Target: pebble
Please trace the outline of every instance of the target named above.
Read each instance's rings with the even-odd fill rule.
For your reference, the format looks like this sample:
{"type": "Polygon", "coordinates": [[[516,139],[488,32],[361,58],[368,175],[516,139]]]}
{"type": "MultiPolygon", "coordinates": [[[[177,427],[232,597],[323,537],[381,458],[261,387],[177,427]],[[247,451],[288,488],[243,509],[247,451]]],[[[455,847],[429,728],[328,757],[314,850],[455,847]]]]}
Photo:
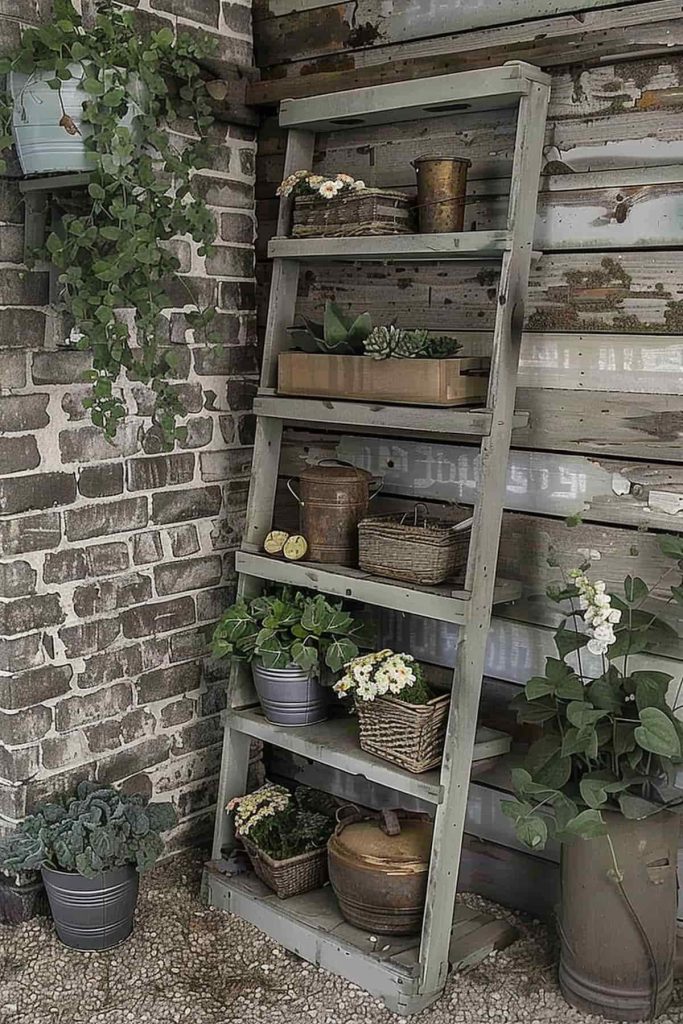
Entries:
{"type": "MultiPolygon", "coordinates": [[[[401,1024],[405,1021],[357,986],[302,961],[250,925],[229,914],[202,907],[199,896],[202,859],[198,853],[182,855],[143,878],[135,931],[130,940],[110,953],[76,953],[58,944],[51,921],[41,917],[17,928],[0,925],[0,1024],[283,1024],[401,1024]]],[[[461,902],[512,921],[520,930],[520,939],[507,949],[492,955],[464,974],[450,975],[442,998],[411,1020],[420,1024],[601,1024],[600,1019],[584,1015],[566,1005],[557,986],[554,966],[555,942],[543,925],[472,895],[464,895],[461,902]]],[[[657,1024],[683,1024],[683,987],[678,985],[673,1006],[657,1024]]]]}

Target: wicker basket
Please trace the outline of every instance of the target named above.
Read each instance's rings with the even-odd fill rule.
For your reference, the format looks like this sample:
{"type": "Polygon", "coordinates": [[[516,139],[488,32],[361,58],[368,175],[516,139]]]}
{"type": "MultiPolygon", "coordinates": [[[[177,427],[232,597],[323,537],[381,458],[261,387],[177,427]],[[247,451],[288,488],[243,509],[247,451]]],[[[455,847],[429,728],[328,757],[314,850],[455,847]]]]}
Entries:
{"type": "Polygon", "coordinates": [[[294,204],[292,230],[292,237],[298,238],[321,237],[333,237],[411,233],[411,202],[403,193],[374,189],[365,189],[356,193],[352,192],[339,195],[331,200],[314,196],[296,196],[294,204]]]}
{"type": "Polygon", "coordinates": [[[358,525],[359,547],[359,567],[366,572],[407,582],[428,585],[437,585],[461,571],[466,566],[471,531],[471,512],[457,508],[451,521],[429,519],[425,505],[416,505],[413,513],[384,515],[365,518],[358,525]],[[454,528],[468,520],[470,525],[458,530],[454,528]]]}
{"type": "Polygon", "coordinates": [[[245,848],[255,874],[282,900],[322,887],[328,880],[327,860],[327,851],[325,847],[281,861],[274,860],[267,854],[260,850],[247,838],[240,836],[241,841],[245,848]]]}
{"type": "Polygon", "coordinates": [[[421,773],[441,764],[450,700],[449,693],[435,698],[424,705],[409,704],[393,696],[376,697],[373,701],[356,701],[358,715],[360,747],[364,750],[414,773],[421,773]]]}

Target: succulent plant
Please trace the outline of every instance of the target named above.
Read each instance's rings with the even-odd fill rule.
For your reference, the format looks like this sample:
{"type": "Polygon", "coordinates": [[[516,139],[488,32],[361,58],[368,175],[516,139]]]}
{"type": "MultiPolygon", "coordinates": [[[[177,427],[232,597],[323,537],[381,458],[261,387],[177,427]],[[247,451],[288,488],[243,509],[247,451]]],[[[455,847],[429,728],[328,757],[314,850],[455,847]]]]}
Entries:
{"type": "Polygon", "coordinates": [[[374,328],[365,342],[365,353],[373,358],[378,360],[390,358],[446,358],[454,355],[462,348],[458,341],[447,336],[436,336],[425,330],[405,330],[392,326],[381,326],[374,328]]]}
{"type": "Polygon", "coordinates": [[[20,823],[15,832],[0,840],[0,869],[5,875],[17,876],[46,866],[91,877],[120,866],[134,864],[141,873],[151,868],[165,847],[159,833],[173,826],[177,820],[171,802],[148,803],[146,797],[124,794],[111,787],[85,781],[79,784],[75,796],[40,804],[33,814],[20,823]]]}
{"type": "Polygon", "coordinates": [[[355,317],[348,315],[334,302],[327,300],[325,307],[323,324],[303,317],[305,328],[295,327],[289,329],[289,333],[298,347],[310,352],[320,351],[329,354],[349,354],[362,355],[364,351],[364,343],[372,330],[372,323],[369,313],[365,312],[355,317]]]}

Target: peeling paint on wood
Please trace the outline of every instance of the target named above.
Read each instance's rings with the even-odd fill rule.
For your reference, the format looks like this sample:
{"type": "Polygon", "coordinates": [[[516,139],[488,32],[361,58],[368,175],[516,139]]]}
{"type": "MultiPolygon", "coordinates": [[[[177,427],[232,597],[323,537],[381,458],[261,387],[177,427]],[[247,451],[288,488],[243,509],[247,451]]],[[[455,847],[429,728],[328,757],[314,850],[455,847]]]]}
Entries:
{"type": "MultiPolygon", "coordinates": [[[[637,58],[644,54],[670,54],[683,44],[683,22],[680,5],[674,0],[651,0],[614,9],[585,11],[580,18],[570,15],[527,21],[502,27],[451,33],[441,31],[430,37],[356,49],[327,46],[325,53],[298,52],[287,55],[280,49],[271,68],[263,68],[261,82],[250,86],[250,102],[271,103],[283,99],[495,65],[510,59],[522,59],[547,69],[558,65],[604,63],[611,53],[622,59],[631,53],[637,58]]],[[[257,22],[255,27],[258,45],[271,26],[262,26],[257,22]]],[[[321,41],[314,28],[308,33],[318,51],[321,41]]],[[[271,44],[265,39],[261,53],[271,44]]]]}

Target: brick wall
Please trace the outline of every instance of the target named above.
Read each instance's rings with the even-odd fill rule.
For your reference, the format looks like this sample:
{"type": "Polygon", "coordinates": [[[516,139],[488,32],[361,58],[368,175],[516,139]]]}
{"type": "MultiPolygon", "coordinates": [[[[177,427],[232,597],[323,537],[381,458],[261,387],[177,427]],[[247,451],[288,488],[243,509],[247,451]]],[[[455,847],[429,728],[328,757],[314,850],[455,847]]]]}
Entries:
{"type": "MultiPolygon", "coordinates": [[[[250,468],[252,429],[249,412],[257,365],[252,272],[254,134],[252,129],[221,123],[214,128],[214,166],[196,179],[197,189],[215,209],[220,233],[215,254],[203,261],[184,240],[178,244],[188,285],[220,308],[221,348],[196,343],[179,307],[168,314],[168,343],[178,355],[177,384],[186,408],[187,439],[165,455],[143,415],[153,407],[151,392],[138,384],[126,388],[131,415],[121,428],[113,448],[91,424],[83,403],[89,387],[79,382],[89,356],[67,348],[47,307],[48,274],[23,267],[23,210],[16,181],[0,182],[0,826],[21,817],[35,801],[86,776],[174,798],[182,820],[172,843],[180,846],[209,828],[219,762],[220,712],[224,702],[225,668],[207,658],[207,642],[217,617],[231,597],[233,551],[240,535],[250,468]]],[[[212,0],[145,0],[135,7],[146,24],[165,18],[183,28],[201,27],[217,36],[218,48],[211,68],[219,74],[226,63],[251,63],[250,4],[212,0]]],[[[18,16],[27,24],[49,17],[49,5],[37,0],[0,1],[0,45],[5,51],[18,39],[18,16]]]]}

